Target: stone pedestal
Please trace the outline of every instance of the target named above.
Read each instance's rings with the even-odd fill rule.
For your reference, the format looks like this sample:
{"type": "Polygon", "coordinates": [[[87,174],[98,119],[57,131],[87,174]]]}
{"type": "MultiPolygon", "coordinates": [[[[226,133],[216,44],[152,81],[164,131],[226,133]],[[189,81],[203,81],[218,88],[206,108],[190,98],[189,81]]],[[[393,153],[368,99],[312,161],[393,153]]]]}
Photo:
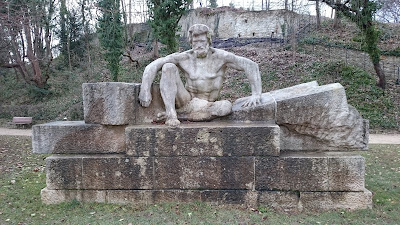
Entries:
{"type": "Polygon", "coordinates": [[[179,127],[173,128],[160,124],[150,123],[155,114],[164,110],[157,87],[153,88],[153,103],[147,110],[138,105],[137,96],[140,85],[135,84],[115,83],[83,84],[84,94],[85,121],[56,122],[33,126],[33,152],[38,153],[53,153],[46,160],[46,186],[41,193],[43,203],[52,204],[74,200],[90,202],[148,204],[172,201],[182,202],[203,201],[221,204],[246,204],[254,206],[265,206],[285,211],[300,212],[305,210],[320,211],[335,209],[363,209],[372,207],[372,194],[364,188],[365,159],[351,151],[366,148],[363,141],[368,132],[361,117],[349,109],[346,102],[340,102],[345,96],[338,84],[323,88],[313,82],[293,87],[284,92],[277,91],[265,94],[261,106],[244,110],[240,107],[241,99],[234,105],[233,114],[214,122],[183,122],[179,127]],[[293,109],[300,111],[304,108],[301,102],[317,109],[329,114],[329,119],[320,118],[324,125],[308,121],[311,115],[293,119],[284,114],[293,109]],[[324,127],[334,128],[336,124],[357,139],[348,141],[342,136],[330,135],[324,127]],[[293,127],[298,123],[316,124],[318,129],[328,133],[322,137],[318,131],[293,127]],[[299,145],[295,143],[311,139],[313,143],[299,145]],[[347,128],[351,124],[358,124],[355,129],[347,128]],[[317,101],[319,93],[326,97],[317,101]],[[301,98],[310,99],[302,102],[301,98]],[[331,110],[338,112],[339,117],[331,110]]]}

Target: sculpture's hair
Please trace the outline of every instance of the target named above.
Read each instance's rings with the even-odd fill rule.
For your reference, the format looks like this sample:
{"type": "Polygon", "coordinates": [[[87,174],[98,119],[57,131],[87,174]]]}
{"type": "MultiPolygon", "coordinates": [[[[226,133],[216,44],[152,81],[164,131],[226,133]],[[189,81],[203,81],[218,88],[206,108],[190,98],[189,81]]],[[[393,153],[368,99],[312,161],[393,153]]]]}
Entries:
{"type": "Polygon", "coordinates": [[[189,28],[188,33],[188,40],[191,45],[192,45],[193,35],[195,36],[205,34],[207,35],[207,38],[210,45],[211,47],[212,42],[211,31],[208,26],[207,26],[203,24],[195,24],[189,28]]]}

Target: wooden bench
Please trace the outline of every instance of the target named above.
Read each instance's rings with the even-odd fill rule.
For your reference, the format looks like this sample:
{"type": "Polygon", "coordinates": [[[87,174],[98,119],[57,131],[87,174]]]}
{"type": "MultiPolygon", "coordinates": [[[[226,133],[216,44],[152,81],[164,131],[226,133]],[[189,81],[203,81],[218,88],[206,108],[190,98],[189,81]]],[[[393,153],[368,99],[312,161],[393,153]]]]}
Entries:
{"type": "Polygon", "coordinates": [[[25,126],[28,126],[32,124],[32,117],[13,117],[12,123],[16,125],[17,127],[21,127],[21,126],[25,128],[25,126]]]}

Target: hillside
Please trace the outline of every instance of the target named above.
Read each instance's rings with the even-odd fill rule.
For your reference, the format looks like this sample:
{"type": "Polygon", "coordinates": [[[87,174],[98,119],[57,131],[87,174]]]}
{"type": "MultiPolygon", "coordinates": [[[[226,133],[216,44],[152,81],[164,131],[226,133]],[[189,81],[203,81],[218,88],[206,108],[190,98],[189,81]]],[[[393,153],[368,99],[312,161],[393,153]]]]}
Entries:
{"type": "MultiPolygon", "coordinates": [[[[375,87],[376,79],[365,61],[358,64],[350,62],[351,54],[360,55],[359,48],[358,32],[354,25],[344,22],[341,29],[337,31],[330,30],[331,24],[327,20],[320,31],[311,31],[300,40],[294,51],[292,46],[286,44],[266,42],[255,43],[238,47],[231,47],[224,49],[239,55],[252,59],[259,64],[263,85],[263,92],[274,90],[313,80],[317,80],[321,84],[340,82],[346,89],[349,102],[359,110],[363,117],[369,119],[371,127],[376,131],[382,130],[394,132],[400,132],[400,86],[396,84],[396,77],[389,75],[387,90],[383,91],[375,87]],[[347,58],[339,57],[340,49],[346,49],[347,58]],[[327,52],[328,46],[330,55],[322,54],[327,52]]],[[[95,42],[93,43],[92,64],[82,63],[70,70],[64,66],[61,58],[55,59],[52,64],[52,75],[49,80],[49,90],[42,90],[27,86],[15,78],[15,74],[11,71],[0,77],[0,117],[4,127],[13,116],[33,116],[36,122],[42,122],[62,119],[65,117],[69,120],[83,120],[81,89],[81,84],[85,82],[95,82],[110,81],[109,73],[101,56],[101,51],[95,42]]],[[[134,63],[126,57],[120,62],[123,70],[118,81],[125,82],[140,82],[144,68],[151,60],[151,44],[142,43],[135,46],[131,53],[138,63],[134,63]]],[[[250,87],[243,73],[229,70],[221,94],[222,99],[234,100],[250,94],[250,87]]],[[[400,25],[382,25],[383,34],[380,46],[387,54],[394,67],[399,58],[397,54],[400,44],[400,25]]],[[[181,48],[187,48],[186,42],[181,48]]]]}

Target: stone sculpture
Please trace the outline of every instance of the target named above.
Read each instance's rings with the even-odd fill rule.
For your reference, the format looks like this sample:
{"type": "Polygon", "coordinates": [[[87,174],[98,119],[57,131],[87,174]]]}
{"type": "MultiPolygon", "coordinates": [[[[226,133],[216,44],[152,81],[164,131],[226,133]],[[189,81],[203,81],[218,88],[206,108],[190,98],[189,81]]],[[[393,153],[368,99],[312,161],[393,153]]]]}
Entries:
{"type": "Polygon", "coordinates": [[[232,105],[228,100],[216,101],[221,90],[227,68],[233,68],[245,72],[251,85],[252,95],[243,105],[244,107],[255,106],[260,103],[261,93],[261,80],[258,65],[254,62],[250,60],[219,49],[211,48],[211,35],[210,30],[206,25],[200,24],[196,24],[189,28],[189,42],[192,46],[192,49],[181,53],[175,53],[156,60],[149,64],[145,69],[143,76],[139,99],[142,106],[147,107],[150,105],[152,99],[151,92],[151,85],[158,71],[162,71],[160,86],[161,95],[165,106],[165,112],[158,115],[156,120],[166,120],[165,124],[172,126],[176,126],[180,124],[177,113],[178,112],[180,118],[186,119],[192,121],[204,121],[227,115],[231,113],[232,105]],[[186,79],[185,85],[180,78],[179,71],[183,72],[186,79]],[[176,104],[178,110],[174,109],[176,104]]]}
{"type": "Polygon", "coordinates": [[[84,121],[61,121],[33,126],[33,152],[54,154],[46,159],[46,186],[41,193],[43,202],[51,204],[75,200],[91,202],[150,204],[169,201],[187,202],[194,201],[214,202],[220,204],[244,204],[294,212],[309,211],[323,211],[335,209],[363,209],[372,207],[372,193],[365,188],[365,159],[353,151],[368,150],[368,124],[354,108],[348,104],[343,86],[339,84],[318,85],[315,81],[261,94],[260,77],[257,64],[249,60],[218,49],[209,48],[208,28],[203,25],[196,25],[191,28],[193,49],[183,53],[178,53],[156,60],[146,68],[142,84],[120,83],[116,82],[83,84],[84,121]],[[232,104],[227,101],[216,101],[221,88],[224,72],[228,66],[247,72],[252,88],[252,96],[239,99],[232,104]],[[161,88],[151,83],[158,70],[162,70],[161,88]],[[167,126],[151,123],[155,117],[166,120],[167,126]],[[200,121],[214,120],[209,122],[179,123],[179,118],[200,121]],[[182,71],[186,78],[186,85],[180,80],[178,71],[182,71]]]}

